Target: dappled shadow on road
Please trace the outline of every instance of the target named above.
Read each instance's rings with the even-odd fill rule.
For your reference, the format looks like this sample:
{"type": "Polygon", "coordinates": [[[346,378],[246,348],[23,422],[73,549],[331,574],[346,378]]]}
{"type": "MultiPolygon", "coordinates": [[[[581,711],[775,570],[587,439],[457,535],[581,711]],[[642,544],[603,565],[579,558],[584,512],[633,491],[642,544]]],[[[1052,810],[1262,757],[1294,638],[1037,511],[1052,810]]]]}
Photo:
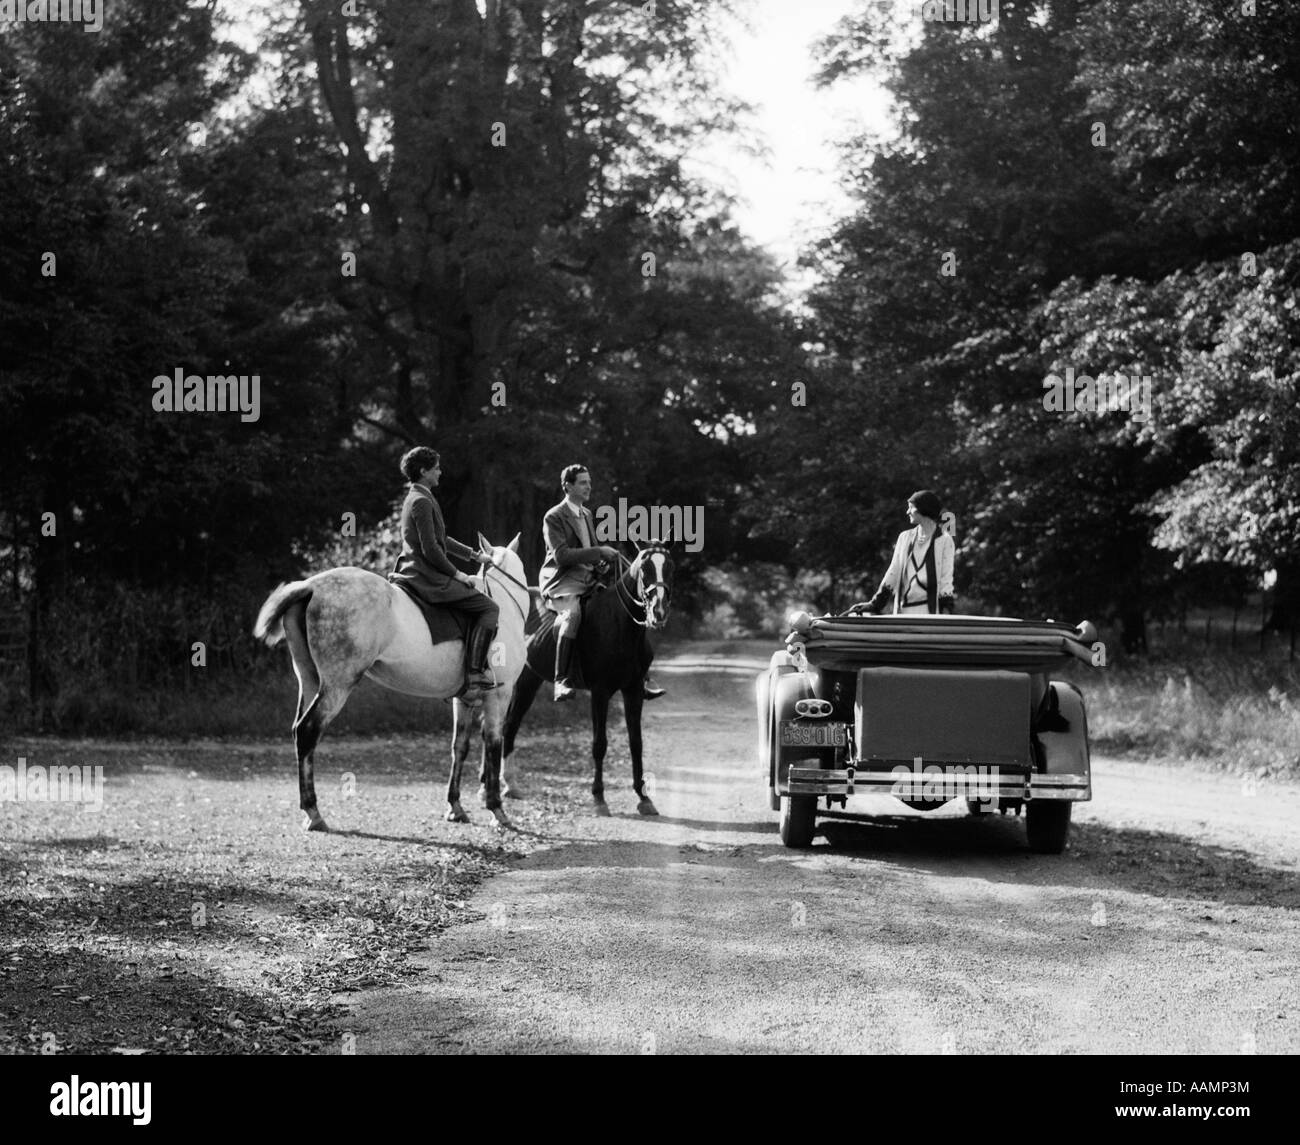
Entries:
{"type": "Polygon", "coordinates": [[[1300,880],[1295,873],[1270,867],[1246,851],[1192,840],[1174,833],[1083,823],[1072,824],[1069,849],[1062,855],[1037,855],[1027,849],[1023,819],[1012,817],[927,819],[884,816],[865,821],[819,820],[819,831],[832,852],[959,878],[968,877],[1004,882],[1129,890],[1135,893],[1211,901],[1227,905],[1267,905],[1300,910],[1300,880]]]}
{"type": "MultiPolygon", "coordinates": [[[[394,835],[363,831],[355,828],[341,829],[331,827],[323,835],[341,839],[352,838],[409,845],[431,850],[450,850],[481,855],[484,851],[483,843],[460,842],[443,837],[394,835]]],[[[497,836],[498,841],[503,845],[509,842],[511,837],[516,832],[504,831],[497,836]]],[[[473,823],[464,826],[472,827],[473,823]]]]}
{"type": "Polygon", "coordinates": [[[122,849],[129,846],[126,842],[109,836],[96,835],[94,836],[66,837],[46,839],[30,839],[24,841],[23,847],[36,850],[55,850],[77,852],[95,852],[113,849],[122,849]]]}
{"type": "Polygon", "coordinates": [[[864,818],[818,818],[817,832],[834,851],[846,853],[869,853],[878,857],[940,855],[953,859],[963,856],[986,857],[999,854],[1023,854],[1026,850],[1023,820],[1012,816],[967,817],[947,816],[932,818],[920,815],[887,814],[864,818]]]}
{"type": "Polygon", "coordinates": [[[795,866],[812,871],[835,869],[836,877],[873,876],[884,870],[906,877],[910,874],[1059,890],[1116,891],[1229,905],[1262,905],[1300,911],[1300,880],[1295,873],[1269,867],[1247,852],[1190,840],[1175,834],[1084,823],[1072,826],[1070,847],[1063,855],[1043,855],[1028,851],[1023,820],[1012,817],[926,819],[901,815],[857,821],[821,819],[815,845],[807,851],[783,848],[774,823],[731,823],[663,817],[649,821],[671,828],[714,832],[713,838],[688,837],[665,841],[577,839],[548,836],[551,846],[521,860],[524,868],[666,868],[679,863],[709,863],[765,869],[795,866]],[[725,838],[731,832],[743,836],[738,841],[725,838]]]}
{"type": "Polygon", "coordinates": [[[31,1038],[52,1031],[59,1049],[108,1052],[115,1044],[166,1052],[288,1052],[314,1037],[309,1022],[327,1011],[334,993],[404,980],[412,971],[408,956],[467,911],[469,890],[528,845],[479,825],[460,828],[439,821],[424,786],[374,783],[321,783],[323,811],[342,831],[302,833],[292,781],[257,777],[244,784],[209,783],[177,766],[107,784],[103,808],[95,814],[58,802],[0,804],[0,1049],[27,1053],[42,1046],[31,1038]]]}
{"type": "Polygon", "coordinates": [[[756,848],[747,845],[705,844],[687,841],[656,843],[618,841],[597,843],[589,840],[570,845],[536,851],[518,864],[518,869],[539,870],[593,869],[666,870],[673,865],[703,862],[734,866],[752,865],[756,848]]]}
{"type": "MultiPolygon", "coordinates": [[[[22,935],[93,933],[97,936],[109,934],[153,940],[180,938],[193,945],[201,930],[204,941],[216,941],[235,936],[239,929],[227,920],[246,915],[291,914],[299,903],[299,895],[239,882],[233,874],[200,879],[175,876],[119,878],[104,874],[97,877],[63,874],[56,893],[50,892],[42,875],[9,890],[0,911],[6,937],[12,942],[22,935]]],[[[40,845],[57,849],[58,840],[40,845]]]]}
{"type": "MultiPolygon", "coordinates": [[[[1138,990],[1132,972],[1164,962],[1172,943],[1204,958],[1210,975],[1253,949],[1262,973],[1275,972],[1296,904],[1250,858],[1215,848],[1205,856],[1228,880],[1260,887],[1252,903],[1286,909],[1245,914],[1214,909],[1242,897],[1238,891],[1202,882],[1167,857],[1168,837],[1084,827],[1075,857],[1028,854],[1015,823],[926,822],[900,817],[893,821],[830,825],[839,846],[798,851],[742,837],[592,840],[536,852],[484,889],[475,905],[489,920],[447,933],[427,962],[442,977],[432,998],[395,991],[366,998],[349,1020],[380,1052],[481,1051],[637,1052],[638,1039],[653,1032],[658,1052],[816,1052],[829,1046],[873,1053],[939,1052],[955,1006],[972,1019],[962,1027],[963,1052],[1063,1052],[1122,1041],[1123,998],[1101,1015],[1106,991],[1138,990]],[[1139,851],[1152,853],[1150,871],[1110,862],[1139,851]],[[1173,871],[1181,882],[1162,887],[1173,871]]],[[[1155,993],[1203,988],[1193,969],[1167,976],[1155,993]]],[[[1219,1022],[1235,1003],[1214,996],[1213,1012],[1219,1022]]],[[[1182,1031],[1188,1051],[1213,1047],[1182,1031]]]]}
{"type": "MultiPolygon", "coordinates": [[[[292,742],[285,740],[260,742],[186,741],[97,742],[50,739],[25,741],[12,753],[26,759],[27,767],[102,766],[105,783],[132,777],[173,777],[240,782],[280,774],[287,783],[296,783],[297,765],[292,742]]],[[[316,755],[317,778],[347,771],[378,785],[397,785],[414,781],[433,781],[445,786],[450,748],[449,733],[425,736],[415,735],[366,738],[326,735],[316,755]]],[[[480,752],[474,746],[466,766],[466,774],[478,775],[480,752]]]]}
{"type": "Polygon", "coordinates": [[[175,965],[176,957],[165,952],[131,961],[71,947],[52,956],[28,949],[9,957],[3,980],[5,995],[18,1017],[0,1026],[0,1053],[107,1053],[223,1054],[258,1052],[282,1054],[339,1052],[340,1041],[329,1023],[334,1007],[287,1007],[253,993],[206,979],[197,972],[175,965]]]}
{"type": "MultiPolygon", "coordinates": [[[[668,826],[715,832],[742,833],[769,836],[773,836],[775,829],[772,821],[748,822],[716,821],[661,815],[654,821],[668,826]]],[[[621,817],[633,819],[641,818],[635,813],[621,817]]]]}

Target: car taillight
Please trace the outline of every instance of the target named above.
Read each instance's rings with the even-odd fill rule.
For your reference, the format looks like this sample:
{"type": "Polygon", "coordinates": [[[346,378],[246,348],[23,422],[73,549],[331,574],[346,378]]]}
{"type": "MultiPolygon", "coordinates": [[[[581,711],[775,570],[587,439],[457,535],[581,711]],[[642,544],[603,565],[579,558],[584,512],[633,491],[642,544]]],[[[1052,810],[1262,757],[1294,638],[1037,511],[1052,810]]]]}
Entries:
{"type": "Polygon", "coordinates": [[[795,704],[795,713],[800,716],[815,718],[824,718],[830,716],[832,711],[832,705],[827,699],[799,699],[795,704]]]}

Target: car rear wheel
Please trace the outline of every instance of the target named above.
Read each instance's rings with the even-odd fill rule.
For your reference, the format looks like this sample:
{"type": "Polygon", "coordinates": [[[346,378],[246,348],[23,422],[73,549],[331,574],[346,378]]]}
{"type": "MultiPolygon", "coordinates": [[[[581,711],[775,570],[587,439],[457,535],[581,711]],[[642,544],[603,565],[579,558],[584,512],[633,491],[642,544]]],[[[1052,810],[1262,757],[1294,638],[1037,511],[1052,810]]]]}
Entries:
{"type": "Polygon", "coordinates": [[[1035,801],[1026,803],[1025,813],[1028,842],[1030,849],[1037,853],[1060,854],[1065,850],[1070,827],[1072,803],[1068,801],[1035,801]]]}
{"type": "Polygon", "coordinates": [[[816,808],[816,796],[786,796],[781,798],[780,836],[783,844],[790,848],[804,849],[811,847],[815,830],[816,808]]]}

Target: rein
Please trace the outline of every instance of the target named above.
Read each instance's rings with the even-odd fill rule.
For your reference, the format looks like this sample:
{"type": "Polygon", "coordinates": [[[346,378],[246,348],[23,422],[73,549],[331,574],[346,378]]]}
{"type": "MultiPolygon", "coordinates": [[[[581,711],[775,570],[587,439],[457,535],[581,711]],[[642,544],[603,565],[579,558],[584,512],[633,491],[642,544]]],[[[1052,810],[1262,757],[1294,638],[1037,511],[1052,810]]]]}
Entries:
{"type": "Polygon", "coordinates": [[[620,572],[615,582],[616,597],[630,619],[639,626],[648,628],[648,601],[644,596],[638,597],[631,590],[624,587],[623,582],[624,578],[631,569],[632,563],[620,552],[618,554],[620,562],[620,572]],[[632,604],[641,607],[642,615],[640,619],[634,614],[623,596],[625,591],[632,604]]]}
{"type": "MultiPolygon", "coordinates": [[[[504,569],[489,562],[481,562],[480,567],[484,569],[483,578],[487,591],[486,596],[492,597],[491,589],[492,581],[487,574],[488,569],[493,571],[522,588],[531,595],[530,587],[504,569]]],[[[521,613],[521,617],[526,625],[529,615],[512,595],[507,593],[507,597],[521,613]]]]}
{"type": "Polygon", "coordinates": [[[515,577],[504,569],[490,562],[480,562],[480,567],[485,569],[489,567],[493,569],[499,574],[531,594],[536,591],[534,587],[526,584],[515,577]]]}

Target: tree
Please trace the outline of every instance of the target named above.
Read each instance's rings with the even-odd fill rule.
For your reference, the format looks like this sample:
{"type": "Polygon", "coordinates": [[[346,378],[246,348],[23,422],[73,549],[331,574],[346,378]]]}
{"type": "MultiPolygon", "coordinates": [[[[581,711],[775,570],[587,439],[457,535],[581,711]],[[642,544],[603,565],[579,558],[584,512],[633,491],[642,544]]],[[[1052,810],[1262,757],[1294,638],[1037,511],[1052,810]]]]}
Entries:
{"type": "MultiPolygon", "coordinates": [[[[1212,583],[1181,571],[1192,560],[1259,569],[1264,550],[1276,557],[1279,608],[1290,599],[1291,456],[1284,445],[1260,440],[1266,424],[1290,430],[1291,362],[1276,340],[1294,336],[1285,319],[1290,261],[1280,244],[1296,235],[1297,146],[1288,111],[1295,103],[1296,15],[1275,5],[1257,19],[1222,3],[1007,3],[994,26],[926,24],[910,39],[873,8],[848,20],[824,46],[824,79],[871,67],[887,74],[900,111],[898,140],[853,139],[844,152],[859,206],[811,256],[820,273],[810,337],[825,344],[820,377],[839,388],[830,423],[862,497],[854,522],[813,542],[828,567],[844,562],[841,540],[882,552],[893,529],[884,512],[919,484],[935,484],[965,517],[961,559],[974,597],[990,607],[1117,616],[1127,648],[1143,648],[1145,614],[1212,583]],[[1048,411],[1043,382],[1069,368],[1081,375],[1150,377],[1152,410],[1048,411]],[[1257,518],[1230,528],[1224,510],[1197,527],[1202,507],[1247,497],[1257,518]],[[1254,286],[1240,272],[1252,258],[1276,273],[1254,286]],[[1244,319],[1259,339],[1232,335],[1244,319]]],[[[783,522],[808,521],[823,504],[850,520],[852,496],[802,459],[812,457],[822,420],[773,445],[786,453],[771,482],[788,486],[783,522]]]]}
{"type": "MultiPolygon", "coordinates": [[[[720,448],[709,436],[721,405],[743,421],[746,403],[736,384],[748,363],[774,353],[769,335],[748,353],[740,338],[769,324],[772,271],[729,230],[726,201],[685,176],[679,155],[701,133],[730,128],[735,108],[714,91],[709,54],[713,19],[726,5],[662,1],[652,13],[641,6],[561,0],[394,2],[349,19],[336,3],[303,3],[303,23],[326,111],[341,148],[358,271],[349,305],[357,340],[369,340],[385,363],[365,423],[402,445],[431,438],[445,453],[444,495],[451,531],[509,533],[522,521],[539,522],[561,465],[583,451],[624,489],[662,489],[664,470],[689,472],[720,448]],[[720,330],[730,342],[725,362],[710,357],[720,330]],[[606,458],[590,457],[600,440],[606,458]]],[[[703,467],[708,481],[719,471],[715,459],[703,467]]]]}
{"type": "Polygon", "coordinates": [[[0,192],[7,222],[0,237],[0,377],[13,447],[0,456],[0,480],[9,527],[8,578],[30,605],[31,679],[56,685],[58,669],[42,663],[45,620],[56,600],[83,625],[99,623],[107,610],[128,608],[121,593],[168,585],[179,596],[241,579],[258,582],[287,539],[275,529],[309,516],[325,493],[299,501],[297,495],[327,486],[341,441],[324,368],[331,330],[303,305],[334,192],[311,178],[311,143],[299,146],[287,119],[249,107],[232,120],[225,114],[253,68],[250,56],[224,40],[211,9],[165,0],[111,5],[99,36],[57,23],[22,25],[0,31],[0,192]],[[260,375],[261,415],[252,422],[233,414],[158,412],[152,379],[184,373],[260,375]]]}
{"type": "MultiPolygon", "coordinates": [[[[1144,251],[1129,225],[1136,211],[1110,171],[1107,153],[1094,145],[1083,94],[1072,86],[1080,51],[1072,39],[1082,6],[1054,5],[1040,22],[1029,5],[1009,3],[991,31],[924,23],[919,37],[900,46],[882,12],[867,7],[822,46],[824,83],[864,67],[884,72],[899,108],[897,141],[855,138],[845,146],[846,176],[859,205],[808,258],[821,279],[811,295],[810,339],[825,346],[819,384],[829,406],[799,442],[781,435],[788,455],[813,457],[816,435],[834,434],[837,467],[856,479],[842,492],[825,472],[777,470],[794,481],[786,522],[831,516],[813,547],[830,565],[867,567],[866,588],[877,580],[893,534],[904,525],[901,502],[918,486],[937,487],[975,531],[965,537],[958,584],[993,606],[1024,607],[1024,594],[984,565],[990,552],[979,531],[1007,515],[987,500],[1000,495],[979,452],[984,444],[1005,445],[1006,435],[983,432],[1010,411],[1033,413],[1041,379],[1017,354],[1029,313],[1051,288],[1069,276],[1140,264],[1144,251]]],[[[1109,496],[1116,484],[1097,474],[1096,496],[1109,496]]],[[[1025,455],[1016,468],[1036,463],[1025,455]]]]}

